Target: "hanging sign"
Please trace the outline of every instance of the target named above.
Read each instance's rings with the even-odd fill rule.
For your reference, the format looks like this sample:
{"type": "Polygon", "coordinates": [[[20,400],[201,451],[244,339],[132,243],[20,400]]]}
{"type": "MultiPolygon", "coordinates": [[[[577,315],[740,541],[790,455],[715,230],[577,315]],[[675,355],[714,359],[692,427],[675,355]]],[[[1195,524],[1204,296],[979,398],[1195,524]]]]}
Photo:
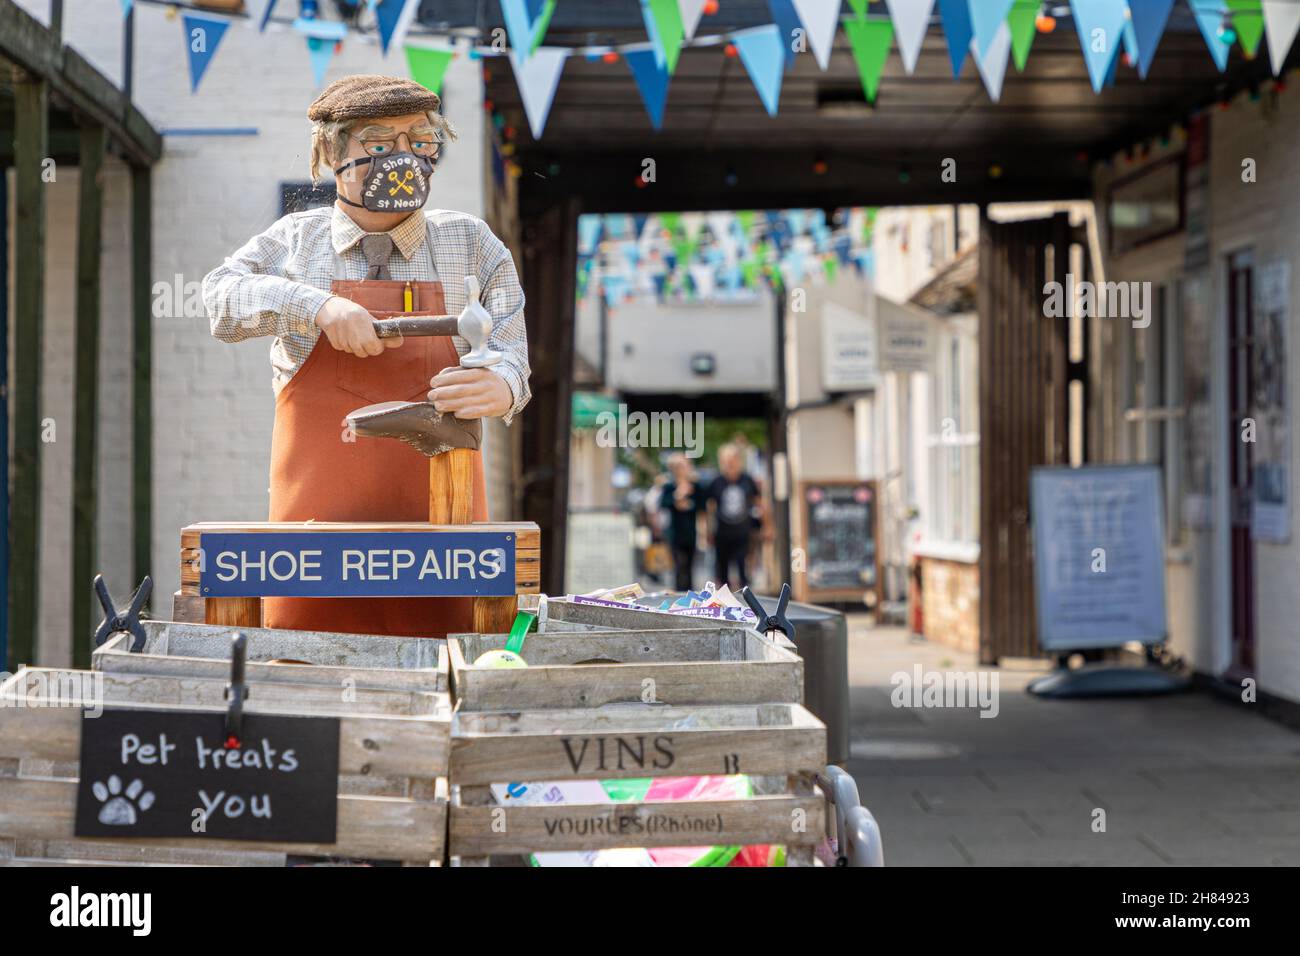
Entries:
{"type": "Polygon", "coordinates": [[[507,531],[440,531],[374,532],[213,532],[200,534],[200,593],[203,598],[268,596],[301,597],[509,596],[515,594],[515,536],[507,531]]]}
{"type": "Polygon", "coordinates": [[[105,709],[98,717],[85,716],[81,723],[80,768],[74,830],[76,837],[189,838],[332,844],[337,838],[339,720],[331,718],[244,714],[240,747],[227,750],[224,713],[120,709],[105,709]]]}

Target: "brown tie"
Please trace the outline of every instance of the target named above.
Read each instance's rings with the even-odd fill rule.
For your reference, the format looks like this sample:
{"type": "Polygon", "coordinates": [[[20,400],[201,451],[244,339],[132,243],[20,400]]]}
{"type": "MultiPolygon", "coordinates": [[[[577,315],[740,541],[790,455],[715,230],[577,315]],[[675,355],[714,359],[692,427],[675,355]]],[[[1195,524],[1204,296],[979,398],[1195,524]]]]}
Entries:
{"type": "Polygon", "coordinates": [[[391,278],[388,267],[388,259],[396,247],[392,238],[388,233],[366,234],[361,241],[362,250],[367,260],[367,279],[378,279],[387,280],[391,278]]]}

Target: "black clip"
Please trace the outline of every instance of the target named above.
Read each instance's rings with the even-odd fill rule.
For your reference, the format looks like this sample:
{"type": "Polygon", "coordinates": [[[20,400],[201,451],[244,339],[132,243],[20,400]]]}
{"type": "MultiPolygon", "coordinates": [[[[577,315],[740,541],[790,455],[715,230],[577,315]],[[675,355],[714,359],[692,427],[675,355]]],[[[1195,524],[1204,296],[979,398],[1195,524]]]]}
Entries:
{"type": "Polygon", "coordinates": [[[765,635],[769,635],[774,631],[781,631],[789,641],[794,642],[795,629],[785,614],[791,593],[790,584],[784,583],[780,592],[775,613],[769,615],[747,585],[742,588],[740,594],[759,620],[755,628],[765,635]]]}
{"type": "Polygon", "coordinates": [[[242,745],[243,702],[248,696],[248,689],[245,683],[246,638],[243,634],[236,632],[231,639],[231,673],[230,682],[225,686],[224,698],[229,702],[225,720],[225,749],[239,749],[242,745]]]}
{"type": "Polygon", "coordinates": [[[100,647],[113,633],[126,632],[135,637],[129,652],[136,653],[143,651],[147,636],[139,617],[140,612],[150,596],[152,589],[152,578],[146,575],[132,597],[126,609],[122,611],[116,607],[101,574],[94,577],[94,589],[105,612],[105,617],[96,629],[94,637],[94,647],[100,647]]]}

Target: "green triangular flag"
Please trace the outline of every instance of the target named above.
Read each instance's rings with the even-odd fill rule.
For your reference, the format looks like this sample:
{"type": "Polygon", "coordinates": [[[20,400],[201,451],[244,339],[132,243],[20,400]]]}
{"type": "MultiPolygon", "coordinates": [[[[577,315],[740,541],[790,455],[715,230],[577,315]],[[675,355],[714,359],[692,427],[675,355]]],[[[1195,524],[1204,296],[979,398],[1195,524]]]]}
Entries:
{"type": "Polygon", "coordinates": [[[680,227],[680,223],[681,217],[679,213],[664,213],[659,216],[661,226],[672,234],[676,234],[680,227]]]}
{"type": "Polygon", "coordinates": [[[663,48],[668,73],[672,74],[675,70],[684,37],[684,30],[678,0],[649,0],[649,7],[656,26],[657,38],[663,48]]]}
{"type": "Polygon", "coordinates": [[[870,0],[848,0],[850,6],[859,20],[865,18],[870,0]]]}
{"type": "Polygon", "coordinates": [[[546,0],[544,7],[533,24],[533,37],[529,52],[529,56],[539,47],[546,33],[551,18],[556,6],[556,0],[546,0]]]}
{"type": "Polygon", "coordinates": [[[1227,0],[1227,5],[1232,17],[1232,23],[1236,31],[1240,44],[1248,59],[1253,59],[1257,52],[1264,30],[1262,7],[1260,0],[1227,0]]]}
{"type": "Polygon", "coordinates": [[[748,210],[744,210],[736,212],[737,220],[747,240],[749,231],[755,219],[755,212],[748,210]]]}
{"type": "Polygon", "coordinates": [[[832,255],[824,257],[823,266],[828,281],[833,283],[836,277],[838,269],[838,264],[836,258],[832,255]]]}
{"type": "Polygon", "coordinates": [[[413,80],[436,94],[440,92],[440,87],[449,64],[453,58],[454,51],[409,46],[405,47],[410,75],[413,80]]]}
{"type": "Polygon", "coordinates": [[[874,102],[883,68],[892,46],[893,34],[893,24],[888,16],[870,16],[859,20],[844,19],[844,29],[849,39],[861,82],[868,101],[874,102]]]}
{"type": "Polygon", "coordinates": [[[1011,34],[1013,59],[1018,71],[1023,71],[1036,33],[1036,19],[1041,6],[1039,0],[1016,0],[1007,18],[1007,22],[1011,34]]]}

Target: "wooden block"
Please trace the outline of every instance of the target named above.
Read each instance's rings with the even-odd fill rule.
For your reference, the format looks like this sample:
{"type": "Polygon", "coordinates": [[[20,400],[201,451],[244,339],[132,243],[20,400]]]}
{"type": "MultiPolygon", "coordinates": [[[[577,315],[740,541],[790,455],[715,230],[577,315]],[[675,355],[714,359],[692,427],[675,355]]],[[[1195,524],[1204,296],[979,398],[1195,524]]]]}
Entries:
{"type": "Polygon", "coordinates": [[[209,624],[242,627],[260,627],[262,618],[261,599],[257,597],[232,597],[228,598],[211,598],[205,600],[205,622],[209,624]]]}
{"type": "Polygon", "coordinates": [[[504,597],[478,597],[473,599],[473,626],[476,633],[500,633],[509,631],[517,614],[517,596],[506,596],[504,597]]]}
{"type": "Polygon", "coordinates": [[[172,620],[179,622],[204,623],[206,619],[206,612],[205,601],[200,595],[187,593],[183,590],[178,590],[173,597],[173,603],[172,620]]]}
{"type": "Polygon", "coordinates": [[[429,519],[432,524],[468,525],[473,521],[474,453],[471,449],[456,448],[429,458],[429,519]]]}

